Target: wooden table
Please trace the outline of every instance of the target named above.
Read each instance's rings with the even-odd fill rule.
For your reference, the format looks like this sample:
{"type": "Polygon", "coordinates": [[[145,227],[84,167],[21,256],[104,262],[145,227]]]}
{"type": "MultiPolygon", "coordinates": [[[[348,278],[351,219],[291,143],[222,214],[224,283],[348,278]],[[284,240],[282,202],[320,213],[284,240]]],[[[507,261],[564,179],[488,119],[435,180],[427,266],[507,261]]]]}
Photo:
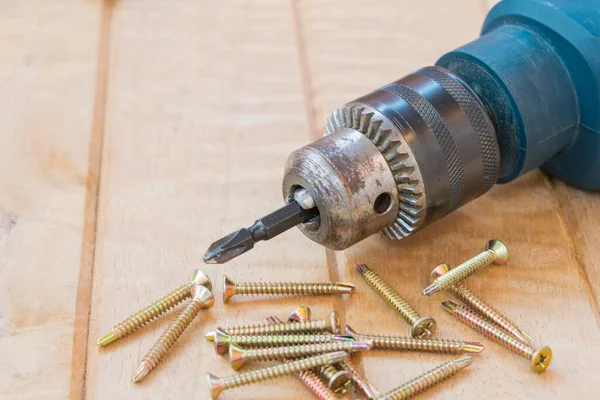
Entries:
{"type": "MultiPolygon", "coordinates": [[[[353,267],[358,262],[370,264],[420,311],[437,319],[440,337],[482,340],[488,346],[468,371],[428,392],[430,398],[595,398],[600,387],[598,378],[600,273],[600,194],[579,191],[535,171],[510,184],[496,187],[490,193],[409,239],[394,244],[375,236],[344,252],[327,251],[293,230],[224,266],[204,266],[200,258],[210,242],[281,205],[280,179],[287,154],[319,136],[328,113],[345,102],[435,60],[437,56],[476,37],[487,9],[486,2],[471,0],[442,1],[165,1],[4,0],[0,2],[0,271],[0,398],[206,398],[205,372],[221,376],[233,373],[202,336],[209,327],[260,321],[272,312],[284,318],[296,304],[308,304],[319,317],[334,308],[359,332],[405,333],[405,325],[362,281],[353,267]],[[549,344],[555,352],[552,367],[542,375],[530,373],[527,362],[461,325],[441,310],[441,295],[430,299],[420,295],[432,267],[443,260],[455,265],[481,249],[489,238],[505,239],[511,254],[507,267],[491,267],[471,279],[470,286],[519,322],[538,344],[549,344]],[[140,386],[130,383],[135,366],[171,318],[164,318],[113,346],[98,350],[95,339],[128,314],[185,281],[195,267],[203,267],[215,282],[216,305],[195,321],[159,367],[140,386]],[[220,300],[223,272],[238,280],[342,280],[357,283],[357,292],[348,298],[238,299],[224,306],[220,300]]],[[[356,357],[357,365],[384,392],[452,356],[374,352],[356,357]]],[[[289,399],[309,397],[305,389],[291,377],[223,394],[224,399],[289,399]]]]}

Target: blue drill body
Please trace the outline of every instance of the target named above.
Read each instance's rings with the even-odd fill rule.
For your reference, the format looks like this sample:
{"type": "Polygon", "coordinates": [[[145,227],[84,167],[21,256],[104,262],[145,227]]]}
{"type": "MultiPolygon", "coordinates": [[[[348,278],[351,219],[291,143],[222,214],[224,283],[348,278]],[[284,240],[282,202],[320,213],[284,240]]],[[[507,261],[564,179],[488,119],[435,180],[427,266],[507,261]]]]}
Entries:
{"type": "Polygon", "coordinates": [[[452,71],[476,92],[484,104],[496,127],[500,146],[501,160],[499,183],[509,182],[526,172],[541,166],[548,173],[582,189],[600,189],[600,0],[504,0],[491,10],[484,24],[481,37],[441,57],[437,64],[452,71]]]}

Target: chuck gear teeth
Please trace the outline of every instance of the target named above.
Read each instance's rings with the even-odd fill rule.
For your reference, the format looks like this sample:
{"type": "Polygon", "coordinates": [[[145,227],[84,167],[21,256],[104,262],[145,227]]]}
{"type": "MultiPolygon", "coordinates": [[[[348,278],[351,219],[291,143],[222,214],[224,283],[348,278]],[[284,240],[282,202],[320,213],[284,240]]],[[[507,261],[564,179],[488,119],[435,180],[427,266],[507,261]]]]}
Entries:
{"type": "Polygon", "coordinates": [[[411,152],[403,140],[400,133],[396,127],[369,107],[362,104],[347,104],[331,114],[325,126],[325,136],[332,134],[339,129],[346,128],[357,130],[370,139],[384,156],[397,183],[399,206],[398,216],[393,224],[383,229],[382,233],[389,239],[399,240],[415,232],[424,223],[426,202],[424,187],[421,181],[420,173],[411,152]]]}

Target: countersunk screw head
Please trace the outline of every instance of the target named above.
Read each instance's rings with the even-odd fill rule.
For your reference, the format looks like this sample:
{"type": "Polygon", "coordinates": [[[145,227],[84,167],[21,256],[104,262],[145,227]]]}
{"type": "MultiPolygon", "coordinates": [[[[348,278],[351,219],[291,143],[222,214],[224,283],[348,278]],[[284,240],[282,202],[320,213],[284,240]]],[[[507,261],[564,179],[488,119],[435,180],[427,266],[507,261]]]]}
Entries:
{"type": "Polygon", "coordinates": [[[213,288],[211,280],[210,279],[202,270],[198,269],[196,269],[193,274],[192,277],[191,282],[200,285],[204,286],[210,290],[211,292],[213,288]]]}
{"type": "Polygon", "coordinates": [[[223,277],[223,302],[226,303],[232,296],[236,294],[236,283],[229,278],[225,275],[223,277]]]}
{"type": "Polygon", "coordinates": [[[214,338],[213,340],[216,353],[221,355],[226,352],[229,345],[229,336],[222,328],[218,327],[214,332],[214,338]]]}
{"type": "Polygon", "coordinates": [[[311,311],[309,307],[305,306],[300,306],[295,309],[290,314],[288,318],[288,322],[303,322],[309,320],[311,317],[311,311]]]}
{"type": "Polygon", "coordinates": [[[224,389],[221,383],[220,382],[220,378],[217,377],[209,373],[208,372],[206,376],[207,378],[208,386],[209,386],[212,399],[216,399],[222,393],[224,389]]]}
{"type": "Polygon", "coordinates": [[[329,321],[332,333],[337,334],[341,332],[341,328],[339,318],[337,311],[336,312],[335,310],[331,312],[329,321]]]}
{"type": "Polygon", "coordinates": [[[496,258],[493,263],[498,265],[502,265],[506,263],[508,258],[508,250],[505,244],[499,240],[495,239],[489,241],[487,245],[486,250],[491,250],[496,254],[496,258]]]}
{"type": "Polygon", "coordinates": [[[414,338],[419,338],[421,339],[428,338],[434,334],[436,330],[436,322],[433,318],[429,316],[425,316],[418,319],[414,322],[410,331],[410,336],[414,338]]]}
{"type": "Polygon", "coordinates": [[[531,364],[530,362],[531,369],[535,372],[540,373],[546,370],[550,364],[552,359],[552,351],[550,347],[544,346],[536,351],[531,359],[531,364]]]}
{"type": "Polygon", "coordinates": [[[233,342],[229,347],[229,354],[231,365],[234,370],[238,370],[245,364],[246,360],[246,350],[238,346],[233,342]]]}
{"type": "Polygon", "coordinates": [[[210,289],[203,285],[197,284],[192,289],[192,293],[193,299],[197,299],[201,301],[200,308],[205,309],[212,307],[214,304],[214,297],[210,289]]]}

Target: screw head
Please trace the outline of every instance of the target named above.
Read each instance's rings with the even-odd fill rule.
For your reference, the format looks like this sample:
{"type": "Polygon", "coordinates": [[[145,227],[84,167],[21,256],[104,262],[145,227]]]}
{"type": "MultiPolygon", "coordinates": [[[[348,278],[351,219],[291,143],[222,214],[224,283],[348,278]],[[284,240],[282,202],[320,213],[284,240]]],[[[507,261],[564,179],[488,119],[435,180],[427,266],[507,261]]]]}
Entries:
{"type": "Polygon", "coordinates": [[[226,303],[236,292],[236,285],[234,281],[233,281],[225,275],[223,277],[223,302],[226,303]]]}
{"type": "Polygon", "coordinates": [[[327,386],[332,390],[337,393],[341,393],[345,392],[347,387],[352,383],[352,374],[348,371],[344,370],[340,370],[331,377],[327,383],[327,386]]]}
{"type": "Polygon", "coordinates": [[[217,399],[224,389],[220,382],[220,378],[217,377],[209,373],[208,372],[206,376],[212,400],[217,399]]]}
{"type": "Polygon", "coordinates": [[[200,284],[193,285],[192,292],[193,298],[201,300],[201,308],[209,308],[213,306],[214,302],[214,296],[210,290],[206,287],[200,284]]]}
{"type": "Polygon", "coordinates": [[[218,327],[215,331],[213,340],[216,353],[221,355],[226,352],[229,345],[229,336],[222,328],[218,327]]]}
{"type": "Polygon", "coordinates": [[[436,332],[436,322],[433,318],[429,316],[424,316],[426,317],[422,317],[415,321],[410,331],[410,336],[414,338],[423,339],[427,339],[436,332]]]}
{"type": "Polygon", "coordinates": [[[229,355],[231,366],[234,370],[238,370],[245,364],[246,360],[246,350],[238,346],[233,342],[229,347],[229,355]]]}
{"type": "Polygon", "coordinates": [[[507,262],[508,254],[508,250],[505,244],[499,240],[495,239],[488,242],[486,250],[493,250],[496,256],[495,261],[494,259],[494,264],[501,265],[505,264],[507,262]]]}
{"type": "Polygon", "coordinates": [[[532,357],[530,365],[533,372],[539,373],[543,372],[547,369],[551,362],[552,358],[552,351],[550,347],[544,346],[536,351],[532,357]]]}
{"type": "Polygon", "coordinates": [[[203,271],[199,269],[195,269],[193,274],[192,277],[191,282],[197,284],[205,286],[207,288],[212,291],[212,283],[210,279],[203,271]]]}
{"type": "Polygon", "coordinates": [[[442,263],[434,268],[431,273],[430,276],[430,283],[431,283],[441,276],[450,271],[451,267],[448,263],[442,263]]]}
{"type": "Polygon", "coordinates": [[[288,318],[288,322],[303,322],[309,320],[311,317],[311,311],[309,307],[305,306],[300,306],[295,309],[290,314],[288,318]]]}
{"type": "Polygon", "coordinates": [[[358,334],[353,328],[348,325],[346,325],[345,330],[345,334],[354,338],[355,338],[359,335],[358,334]]]}
{"type": "Polygon", "coordinates": [[[341,332],[341,328],[339,318],[337,311],[336,312],[335,310],[331,312],[330,317],[330,321],[331,332],[334,333],[339,333],[341,332]]]}

